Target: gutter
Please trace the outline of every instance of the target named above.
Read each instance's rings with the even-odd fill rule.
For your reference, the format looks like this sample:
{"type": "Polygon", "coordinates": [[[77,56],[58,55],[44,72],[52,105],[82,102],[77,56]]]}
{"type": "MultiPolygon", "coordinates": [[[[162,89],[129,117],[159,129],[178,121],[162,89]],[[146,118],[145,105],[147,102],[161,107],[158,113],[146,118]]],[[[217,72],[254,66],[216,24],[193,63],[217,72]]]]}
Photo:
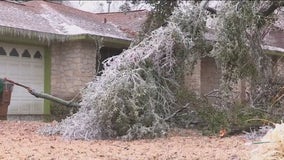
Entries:
{"type": "Polygon", "coordinates": [[[53,33],[43,32],[25,29],[10,27],[0,25],[0,37],[2,40],[1,36],[4,36],[4,40],[5,40],[5,36],[10,36],[14,37],[27,38],[38,42],[44,45],[49,45],[53,42],[63,42],[77,40],[102,40],[103,44],[105,43],[108,44],[114,43],[118,45],[119,46],[126,46],[128,47],[132,40],[132,39],[127,38],[127,39],[112,37],[103,36],[97,35],[87,34],[67,35],[53,33]]]}

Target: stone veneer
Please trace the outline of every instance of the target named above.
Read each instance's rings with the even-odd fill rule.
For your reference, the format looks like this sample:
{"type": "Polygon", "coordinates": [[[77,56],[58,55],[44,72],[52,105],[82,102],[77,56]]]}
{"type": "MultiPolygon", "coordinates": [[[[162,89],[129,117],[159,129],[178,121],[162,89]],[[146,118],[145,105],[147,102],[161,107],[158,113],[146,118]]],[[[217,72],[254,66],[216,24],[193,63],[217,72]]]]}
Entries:
{"type": "Polygon", "coordinates": [[[84,41],[72,41],[68,42],[52,44],[51,49],[51,94],[58,97],[66,99],[70,99],[79,92],[84,87],[87,82],[91,81],[96,72],[96,53],[97,49],[94,42],[84,41]]]}
{"type": "MultiPolygon", "coordinates": [[[[219,89],[221,78],[221,69],[217,67],[217,66],[214,59],[209,57],[205,57],[200,60],[198,60],[191,75],[185,75],[185,87],[189,90],[193,91],[198,95],[205,95],[212,91],[216,89],[219,89]]],[[[233,88],[234,96],[236,100],[236,101],[245,102],[247,98],[246,95],[246,91],[248,84],[246,81],[242,80],[241,79],[238,83],[232,86],[233,88]]],[[[212,97],[208,97],[208,100],[212,102],[216,100],[216,99],[212,97]]]]}
{"type": "Polygon", "coordinates": [[[280,77],[284,78],[284,57],[280,57],[277,62],[276,65],[276,66],[277,72],[276,70],[277,73],[276,74],[280,77]]]}
{"type": "Polygon", "coordinates": [[[216,63],[214,59],[209,57],[208,57],[201,59],[201,93],[203,94],[207,94],[210,92],[211,92],[216,89],[219,89],[221,76],[221,69],[217,67],[216,63]]]}
{"type": "MultiPolygon", "coordinates": [[[[71,41],[73,42],[68,42],[53,44],[51,47],[52,60],[51,69],[51,94],[58,97],[67,99],[71,98],[79,92],[85,85],[88,82],[93,78],[96,72],[96,53],[97,49],[95,43],[91,42],[83,41],[71,41]]],[[[185,75],[185,87],[193,91],[198,95],[202,94],[206,94],[214,89],[218,89],[220,82],[221,75],[220,70],[216,65],[213,58],[206,57],[201,60],[198,60],[191,75],[185,75]]],[[[249,99],[246,96],[247,89],[249,88],[248,82],[241,80],[237,84],[233,86],[235,94],[237,92],[236,100],[240,100],[243,101],[249,99]]],[[[277,64],[278,74],[282,77],[284,77],[284,60],[280,59],[277,64]]]]}
{"type": "MultiPolygon", "coordinates": [[[[202,94],[203,95],[208,93],[209,92],[219,88],[221,76],[221,72],[220,68],[217,67],[214,61],[214,59],[208,57],[198,60],[198,61],[194,68],[193,73],[190,75],[185,75],[185,87],[190,90],[195,92],[198,95],[202,94]]],[[[233,89],[233,95],[236,102],[246,103],[249,102],[250,96],[250,82],[246,80],[239,80],[237,84],[232,85],[233,89]]],[[[277,55],[276,60],[275,66],[276,71],[277,72],[273,73],[282,78],[284,78],[284,58],[278,57],[277,55]]],[[[215,99],[209,98],[209,100],[213,100],[215,99]]]]}
{"type": "Polygon", "coordinates": [[[206,94],[209,92],[219,88],[219,83],[221,76],[220,69],[218,69],[215,62],[213,58],[212,58],[207,57],[197,61],[197,63],[194,67],[194,69],[191,75],[185,75],[185,85],[188,89],[192,90],[198,95],[202,94],[206,94]]]}
{"type": "Polygon", "coordinates": [[[187,89],[194,92],[195,94],[200,95],[201,91],[201,86],[200,88],[201,84],[201,60],[199,60],[198,59],[197,64],[195,64],[194,68],[191,74],[190,73],[186,73],[184,77],[184,84],[187,89]]]}

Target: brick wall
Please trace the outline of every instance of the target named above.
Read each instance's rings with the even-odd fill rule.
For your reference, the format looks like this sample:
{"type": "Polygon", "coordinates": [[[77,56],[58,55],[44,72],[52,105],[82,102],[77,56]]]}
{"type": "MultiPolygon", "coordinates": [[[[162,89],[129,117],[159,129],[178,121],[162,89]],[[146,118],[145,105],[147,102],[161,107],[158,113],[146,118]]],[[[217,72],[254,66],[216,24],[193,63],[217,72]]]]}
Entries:
{"type": "MultiPolygon", "coordinates": [[[[192,74],[185,75],[185,87],[190,90],[195,92],[198,95],[202,94],[206,94],[211,91],[219,88],[221,76],[221,70],[216,65],[214,59],[207,57],[200,60],[199,60],[197,64],[195,66],[194,70],[192,74]]],[[[237,103],[238,102],[244,103],[249,102],[250,96],[250,82],[247,80],[239,80],[238,83],[232,85],[233,91],[233,95],[237,103]]],[[[279,58],[277,55],[275,62],[276,74],[281,77],[284,78],[284,58],[279,58]]],[[[210,102],[211,101],[215,99],[209,98],[210,102]]]]}
{"type": "Polygon", "coordinates": [[[83,88],[87,82],[88,82],[92,79],[96,72],[96,47],[94,43],[85,41],[73,41],[69,42],[59,43],[51,45],[51,53],[52,57],[51,61],[51,94],[58,97],[67,99],[71,98],[83,88]]]}
{"type": "Polygon", "coordinates": [[[283,57],[279,59],[278,59],[276,63],[276,68],[277,72],[276,70],[277,75],[283,78],[284,78],[284,57],[283,57]]]}
{"type": "Polygon", "coordinates": [[[195,94],[200,95],[201,87],[200,89],[201,83],[201,61],[199,60],[198,59],[197,64],[195,64],[193,72],[191,74],[186,72],[185,73],[184,80],[184,84],[187,89],[194,92],[195,94]]]}
{"type": "Polygon", "coordinates": [[[196,64],[192,73],[192,74],[185,75],[185,87],[186,87],[190,90],[194,91],[197,95],[203,94],[207,94],[209,92],[219,88],[220,81],[221,75],[220,70],[217,66],[213,58],[206,57],[201,60],[198,60],[197,64],[196,64]]]}
{"type": "Polygon", "coordinates": [[[214,89],[218,89],[220,84],[221,75],[221,71],[217,66],[214,59],[209,57],[205,57],[207,58],[203,58],[201,62],[201,92],[202,94],[206,94],[214,90],[214,89]]]}

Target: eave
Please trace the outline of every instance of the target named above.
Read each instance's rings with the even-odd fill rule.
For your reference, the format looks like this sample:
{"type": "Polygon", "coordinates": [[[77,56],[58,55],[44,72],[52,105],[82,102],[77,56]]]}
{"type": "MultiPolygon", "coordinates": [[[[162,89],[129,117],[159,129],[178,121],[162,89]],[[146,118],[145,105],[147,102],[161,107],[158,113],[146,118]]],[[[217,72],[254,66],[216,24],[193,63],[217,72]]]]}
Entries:
{"type": "Polygon", "coordinates": [[[50,33],[24,29],[11,27],[3,26],[0,25],[0,40],[5,41],[10,41],[14,39],[15,39],[15,37],[19,39],[19,42],[26,43],[35,43],[38,45],[43,45],[48,46],[52,43],[80,40],[87,40],[91,41],[98,40],[102,40],[103,44],[103,45],[118,48],[124,48],[129,46],[131,42],[131,39],[126,39],[110,37],[97,35],[87,34],[66,35],[60,34],[50,33]]]}

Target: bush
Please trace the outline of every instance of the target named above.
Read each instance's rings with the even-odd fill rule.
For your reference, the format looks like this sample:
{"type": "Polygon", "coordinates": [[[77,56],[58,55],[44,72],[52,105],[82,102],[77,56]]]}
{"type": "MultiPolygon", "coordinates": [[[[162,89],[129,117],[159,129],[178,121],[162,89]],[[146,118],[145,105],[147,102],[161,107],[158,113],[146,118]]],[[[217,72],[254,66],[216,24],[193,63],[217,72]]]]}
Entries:
{"type": "Polygon", "coordinates": [[[219,109],[215,108],[209,104],[204,103],[206,104],[200,105],[200,107],[196,111],[200,117],[202,124],[201,122],[199,126],[198,127],[203,130],[203,133],[207,135],[218,134],[221,130],[225,129],[226,130],[228,134],[238,134],[243,132],[244,131],[251,131],[251,129],[259,129],[259,127],[263,125],[263,121],[260,120],[265,119],[275,120],[279,119],[279,117],[274,115],[269,114],[253,108],[247,105],[237,104],[236,104],[229,109],[223,110],[225,109],[219,109]]]}
{"type": "Polygon", "coordinates": [[[63,105],[57,104],[59,103],[52,102],[51,104],[50,111],[51,113],[49,117],[49,121],[56,120],[56,121],[60,121],[64,119],[69,116],[70,116],[78,111],[79,108],[71,107],[67,107],[63,105]]]}

